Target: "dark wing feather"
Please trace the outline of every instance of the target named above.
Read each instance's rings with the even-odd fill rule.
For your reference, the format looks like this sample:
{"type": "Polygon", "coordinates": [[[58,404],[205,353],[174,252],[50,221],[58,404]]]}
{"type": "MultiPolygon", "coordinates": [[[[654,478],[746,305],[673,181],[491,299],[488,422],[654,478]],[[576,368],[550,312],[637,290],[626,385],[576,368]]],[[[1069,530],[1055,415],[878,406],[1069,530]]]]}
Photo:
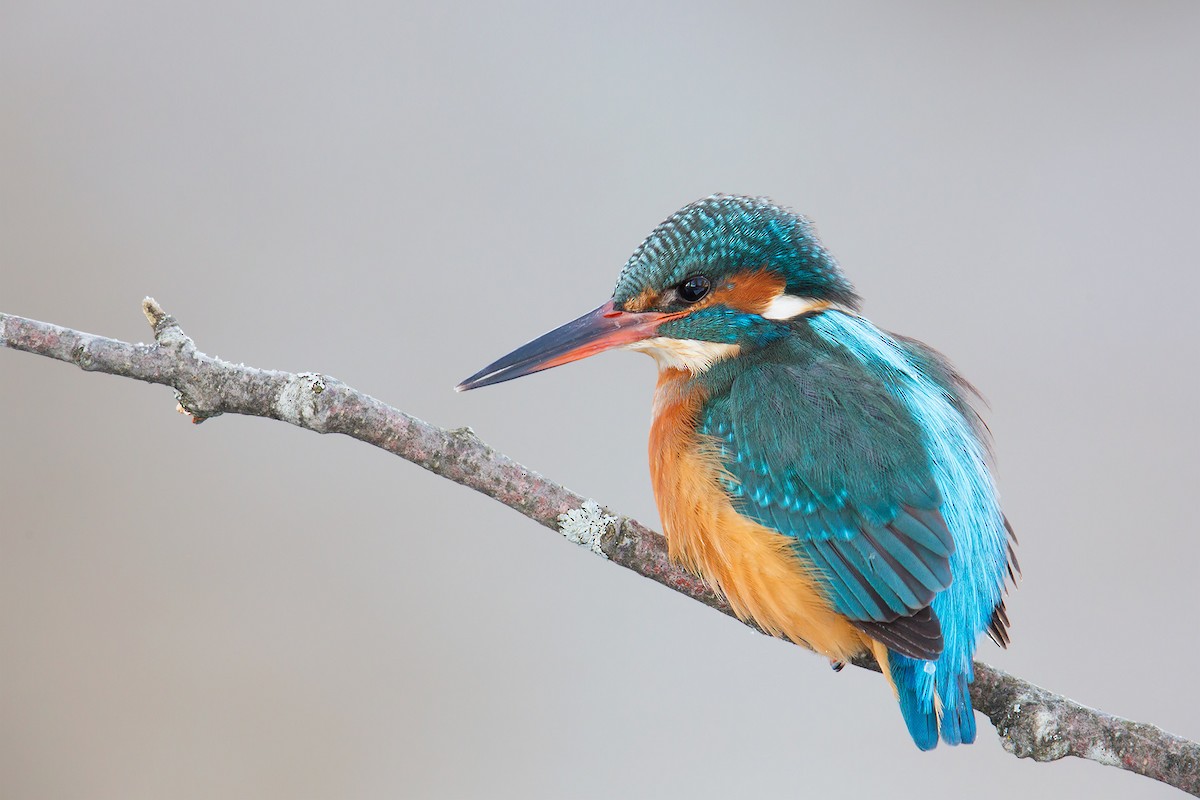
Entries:
{"type": "Polygon", "coordinates": [[[889,623],[857,622],[857,626],[871,637],[893,650],[910,657],[926,660],[936,659],[943,649],[943,640],[939,622],[931,608],[927,607],[908,617],[902,617],[889,623]]]}
{"type": "MultiPolygon", "coordinates": [[[[1010,624],[1003,596],[995,607],[987,631],[989,636],[997,645],[1006,649],[1011,640],[1008,631],[1010,624]]],[[[1009,539],[1007,546],[1007,574],[1010,581],[1014,586],[1020,573],[1020,566],[1016,556],[1014,546],[1017,542],[1017,538],[1009,520],[1005,518],[1004,523],[1009,539]]],[[[1004,592],[1007,593],[1007,585],[1004,592]]]]}

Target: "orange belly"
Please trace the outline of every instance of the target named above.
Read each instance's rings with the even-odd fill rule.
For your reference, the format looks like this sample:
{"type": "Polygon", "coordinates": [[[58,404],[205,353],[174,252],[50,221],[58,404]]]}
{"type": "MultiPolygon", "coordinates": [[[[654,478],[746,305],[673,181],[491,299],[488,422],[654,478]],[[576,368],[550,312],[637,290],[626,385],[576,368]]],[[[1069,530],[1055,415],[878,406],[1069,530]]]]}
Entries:
{"type": "Polygon", "coordinates": [[[715,445],[696,432],[697,416],[705,397],[687,385],[688,372],[664,369],[659,376],[650,441],[650,465],[655,494],[672,558],[694,571],[725,596],[739,617],[752,620],[771,635],[787,638],[840,662],[871,649],[872,642],[833,609],[794,551],[789,538],[738,514],[720,483],[723,472],[715,445]]]}

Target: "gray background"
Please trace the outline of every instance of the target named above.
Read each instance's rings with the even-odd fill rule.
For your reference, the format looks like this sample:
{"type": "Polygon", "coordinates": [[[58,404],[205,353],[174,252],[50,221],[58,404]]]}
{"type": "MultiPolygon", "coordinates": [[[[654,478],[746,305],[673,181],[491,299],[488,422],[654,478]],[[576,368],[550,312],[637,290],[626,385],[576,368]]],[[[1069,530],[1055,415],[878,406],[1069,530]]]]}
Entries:
{"type": "MultiPolygon", "coordinates": [[[[1005,507],[1021,535],[1025,582],[1012,599],[1013,649],[980,648],[984,659],[1088,703],[1197,738],[1196,579],[1197,213],[1200,209],[1200,7],[1193,3],[1013,3],[999,11],[945,4],[755,4],[425,5],[5,2],[0,14],[0,309],[134,341],[150,337],[137,304],[154,294],[207,352],[258,366],[325,372],[440,425],[472,425],[486,440],[574,489],[656,524],[644,453],[654,366],[648,358],[620,353],[463,396],[449,388],[515,345],[606,300],[623,260],[650,228],[685,202],[715,191],[767,194],[808,214],[865,296],[873,320],[943,348],[989,398],[1005,507]]],[[[1026,764],[1004,753],[983,718],[977,746],[917,753],[880,678],[853,668],[835,676],[821,659],[747,629],[582,551],[497,504],[351,440],[311,435],[272,421],[225,417],[194,428],[174,413],[170,391],[4,351],[0,376],[0,795],[13,798],[957,796],[1174,797],[1172,790],[1092,763],[1026,764]]]]}

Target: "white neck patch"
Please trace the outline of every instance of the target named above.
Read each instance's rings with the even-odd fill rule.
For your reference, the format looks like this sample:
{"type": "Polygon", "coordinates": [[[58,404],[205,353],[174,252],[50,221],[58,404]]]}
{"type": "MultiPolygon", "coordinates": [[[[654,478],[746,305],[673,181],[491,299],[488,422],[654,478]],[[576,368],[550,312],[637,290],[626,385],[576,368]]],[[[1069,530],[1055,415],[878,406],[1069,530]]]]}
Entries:
{"type": "Polygon", "coordinates": [[[818,300],[786,294],[780,294],[772,300],[766,309],[759,314],[766,319],[779,320],[788,320],[809,312],[826,309],[833,305],[827,301],[818,300]]]}
{"type": "Polygon", "coordinates": [[[646,353],[654,358],[658,365],[660,371],[671,369],[686,370],[694,375],[704,372],[716,361],[736,356],[740,350],[740,345],[687,339],[677,339],[665,337],[655,337],[626,345],[625,349],[646,353]]]}

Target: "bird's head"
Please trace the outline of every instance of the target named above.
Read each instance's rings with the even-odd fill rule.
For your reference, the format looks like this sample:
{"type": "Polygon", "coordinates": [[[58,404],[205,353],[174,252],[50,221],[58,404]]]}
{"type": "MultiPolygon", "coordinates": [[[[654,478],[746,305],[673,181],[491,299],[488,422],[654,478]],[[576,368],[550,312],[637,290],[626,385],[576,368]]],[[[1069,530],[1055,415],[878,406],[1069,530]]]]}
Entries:
{"type": "Polygon", "coordinates": [[[684,369],[698,374],[715,362],[771,341],[786,332],[788,320],[832,306],[855,308],[859,299],[833,259],[820,244],[806,219],[764,198],[715,195],[687,205],[658,226],[634,252],[620,274],[611,300],[589,313],[550,332],[508,354],[462,382],[459,391],[497,383],[570,362],[616,347],[644,351],[654,356],[661,369],[684,369]]]}

